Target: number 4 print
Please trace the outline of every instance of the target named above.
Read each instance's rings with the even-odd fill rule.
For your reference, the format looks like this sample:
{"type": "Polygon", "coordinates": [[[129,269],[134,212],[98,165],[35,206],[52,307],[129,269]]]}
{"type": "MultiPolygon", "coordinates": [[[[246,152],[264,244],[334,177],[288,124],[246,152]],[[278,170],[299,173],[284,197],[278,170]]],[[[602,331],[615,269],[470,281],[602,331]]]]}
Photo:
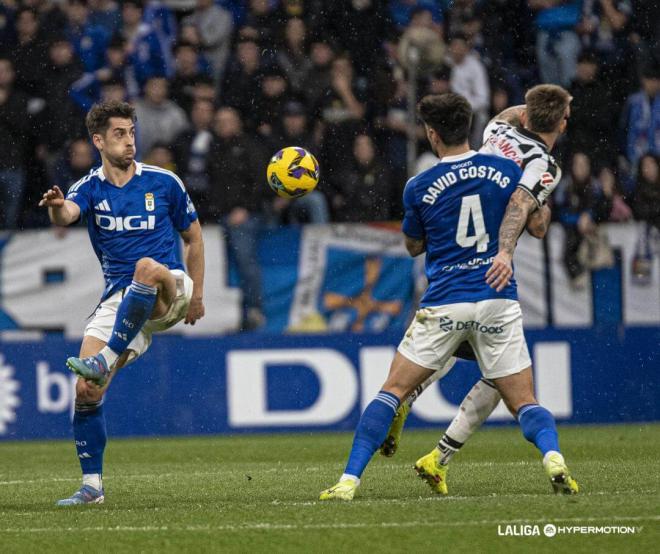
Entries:
{"type": "Polygon", "coordinates": [[[489,239],[489,235],[486,231],[479,194],[462,197],[462,201],[459,218],[456,235],[456,242],[462,247],[466,248],[473,247],[476,243],[476,249],[479,254],[487,251],[489,239]],[[472,219],[474,231],[474,235],[468,235],[469,222],[472,219]]]}

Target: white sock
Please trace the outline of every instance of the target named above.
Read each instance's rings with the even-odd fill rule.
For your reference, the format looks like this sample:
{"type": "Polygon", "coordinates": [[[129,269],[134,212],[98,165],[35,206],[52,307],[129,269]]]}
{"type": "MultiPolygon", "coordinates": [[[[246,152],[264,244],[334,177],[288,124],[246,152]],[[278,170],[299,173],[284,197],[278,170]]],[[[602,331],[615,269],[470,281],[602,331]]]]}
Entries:
{"type": "Polygon", "coordinates": [[[360,483],[360,478],[357,477],[357,476],[344,473],[341,477],[340,480],[341,481],[347,480],[351,480],[355,482],[358,487],[360,483]]]}
{"type": "Polygon", "coordinates": [[[89,486],[93,488],[99,492],[102,488],[102,482],[101,475],[97,473],[98,474],[83,474],[83,486],[89,486]]]}
{"type": "Polygon", "coordinates": [[[100,352],[105,359],[110,369],[113,367],[119,357],[119,355],[106,345],[100,352]]]}
{"type": "Polygon", "coordinates": [[[465,443],[470,437],[483,423],[493,411],[501,399],[499,392],[492,386],[480,380],[472,388],[468,393],[460,405],[458,413],[444,434],[461,443],[465,443]]]}
{"type": "Polygon", "coordinates": [[[558,452],[553,450],[549,450],[544,456],[543,461],[543,465],[546,465],[546,463],[548,459],[551,455],[555,455],[555,454],[560,456],[563,462],[563,456],[558,452]]]}

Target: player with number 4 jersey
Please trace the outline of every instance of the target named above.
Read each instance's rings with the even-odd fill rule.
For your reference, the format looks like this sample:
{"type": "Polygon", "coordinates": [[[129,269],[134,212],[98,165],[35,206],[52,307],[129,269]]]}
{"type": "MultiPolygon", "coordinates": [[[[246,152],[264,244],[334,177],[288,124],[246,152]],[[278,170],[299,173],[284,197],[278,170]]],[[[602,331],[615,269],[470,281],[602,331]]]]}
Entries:
{"type": "MultiPolygon", "coordinates": [[[[351,500],[360,482],[361,475],[376,449],[381,445],[401,403],[435,372],[447,373],[456,350],[467,341],[473,349],[484,377],[491,380],[512,412],[517,414],[524,436],[536,445],[544,457],[544,465],[556,491],[577,492],[577,485],[570,475],[560,452],[553,415],[537,404],[533,391],[530,359],[522,327],[522,316],[512,275],[503,286],[491,287],[487,280],[494,261],[501,251],[501,227],[520,182],[522,171],[514,161],[471,151],[467,142],[472,114],[469,104],[461,95],[447,93],[424,97],[418,107],[432,149],[441,159],[440,163],[410,180],[404,191],[405,212],[403,230],[407,249],[413,257],[426,251],[426,273],[429,284],[413,321],[400,344],[383,387],[361,416],[345,471],[337,484],[321,493],[320,500],[351,500]]],[[[420,476],[437,483],[443,476],[424,465],[416,468],[420,476]]]]}

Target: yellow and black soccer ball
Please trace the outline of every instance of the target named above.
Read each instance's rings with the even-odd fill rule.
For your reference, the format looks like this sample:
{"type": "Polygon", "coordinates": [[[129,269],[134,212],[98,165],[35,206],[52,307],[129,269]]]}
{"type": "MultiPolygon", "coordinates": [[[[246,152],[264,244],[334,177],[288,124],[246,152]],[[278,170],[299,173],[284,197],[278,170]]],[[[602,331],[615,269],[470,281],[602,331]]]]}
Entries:
{"type": "Polygon", "coordinates": [[[315,157],[304,148],[292,146],[279,151],[271,158],[267,168],[267,181],[272,190],[281,197],[292,199],[302,197],[315,189],[319,180],[319,164],[315,157]]]}

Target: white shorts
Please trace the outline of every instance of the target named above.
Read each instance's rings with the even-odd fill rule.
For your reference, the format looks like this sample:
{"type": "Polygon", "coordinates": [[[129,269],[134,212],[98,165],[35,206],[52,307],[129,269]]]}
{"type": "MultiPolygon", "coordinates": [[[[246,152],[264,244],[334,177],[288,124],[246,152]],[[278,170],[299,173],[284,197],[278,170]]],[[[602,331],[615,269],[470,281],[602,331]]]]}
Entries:
{"type": "MultiPolygon", "coordinates": [[[[171,270],[171,274],[176,278],[176,296],[167,313],[160,318],[153,320],[148,320],[138,334],[131,342],[128,347],[128,358],[127,362],[131,362],[146,352],[152,342],[152,333],[166,330],[185,318],[192,297],[193,281],[183,270],[171,270]]],[[[85,329],[84,335],[95,337],[107,343],[111,336],[115,321],[118,308],[128,288],[114,294],[101,303],[90,322],[85,329]]]]}
{"type": "Polygon", "coordinates": [[[408,359],[421,366],[438,371],[442,370],[447,362],[453,355],[461,342],[468,341],[473,348],[482,373],[485,378],[494,379],[517,373],[532,365],[523,331],[521,310],[518,301],[503,299],[493,299],[470,303],[459,303],[419,309],[398,348],[399,352],[408,359]]]}

